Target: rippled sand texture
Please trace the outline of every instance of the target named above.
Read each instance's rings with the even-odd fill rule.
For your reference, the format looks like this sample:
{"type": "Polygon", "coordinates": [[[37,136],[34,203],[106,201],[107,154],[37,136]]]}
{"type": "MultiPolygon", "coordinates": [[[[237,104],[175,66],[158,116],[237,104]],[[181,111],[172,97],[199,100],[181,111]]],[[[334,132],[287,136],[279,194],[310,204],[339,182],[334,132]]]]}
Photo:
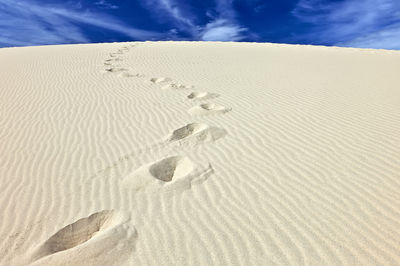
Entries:
{"type": "Polygon", "coordinates": [[[105,44],[72,45],[0,49],[0,265],[400,265],[400,52],[386,51],[247,43],[132,42],[105,44]]]}

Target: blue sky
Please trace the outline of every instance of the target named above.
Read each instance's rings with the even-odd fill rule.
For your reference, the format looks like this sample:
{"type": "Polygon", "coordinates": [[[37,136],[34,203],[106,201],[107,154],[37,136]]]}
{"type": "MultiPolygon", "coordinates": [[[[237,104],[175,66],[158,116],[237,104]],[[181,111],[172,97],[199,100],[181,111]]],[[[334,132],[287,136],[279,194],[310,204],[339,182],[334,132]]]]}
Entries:
{"type": "Polygon", "coordinates": [[[369,48],[400,49],[400,0],[186,0],[90,0],[0,0],[0,47],[57,44],[150,40],[240,41],[343,46],[369,48]]]}

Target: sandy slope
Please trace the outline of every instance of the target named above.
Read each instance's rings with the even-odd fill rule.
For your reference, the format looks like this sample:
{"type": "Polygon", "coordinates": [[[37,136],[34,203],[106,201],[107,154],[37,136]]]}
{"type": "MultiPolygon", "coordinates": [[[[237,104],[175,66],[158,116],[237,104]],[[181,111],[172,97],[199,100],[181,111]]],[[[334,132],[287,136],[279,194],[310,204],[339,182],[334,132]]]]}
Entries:
{"type": "Polygon", "coordinates": [[[0,265],[332,265],[399,265],[400,259],[400,52],[265,44],[230,43],[147,42],[56,46],[0,49],[0,261],[0,265]]]}

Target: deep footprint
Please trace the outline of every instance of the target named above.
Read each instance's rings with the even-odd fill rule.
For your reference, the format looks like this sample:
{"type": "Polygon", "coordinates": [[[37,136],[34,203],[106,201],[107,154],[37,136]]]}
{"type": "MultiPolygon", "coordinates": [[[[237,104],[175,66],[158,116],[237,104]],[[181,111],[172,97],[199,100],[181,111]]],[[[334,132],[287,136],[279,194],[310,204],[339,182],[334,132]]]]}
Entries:
{"type": "Polygon", "coordinates": [[[173,183],[188,176],[194,169],[194,165],[189,158],[180,156],[172,156],[160,160],[150,164],[145,165],[139,168],[130,175],[127,176],[123,181],[126,186],[135,190],[139,190],[144,189],[151,186],[154,187],[159,188],[169,183],[173,183]]]}
{"type": "Polygon", "coordinates": [[[226,135],[226,131],[222,129],[214,127],[210,127],[209,125],[202,123],[191,123],[173,131],[167,138],[168,142],[183,141],[187,141],[192,140],[196,142],[196,143],[201,142],[207,142],[214,141],[226,135]]]}
{"type": "Polygon", "coordinates": [[[207,104],[202,104],[193,107],[188,110],[188,113],[194,115],[205,115],[218,114],[222,114],[230,111],[232,109],[230,108],[224,107],[224,106],[212,103],[205,103],[207,104]]]}
{"type": "Polygon", "coordinates": [[[187,96],[188,99],[195,100],[206,100],[215,98],[219,97],[219,94],[214,93],[202,92],[193,92],[187,96]]]}
{"type": "Polygon", "coordinates": [[[115,211],[111,210],[106,210],[99,212],[95,213],[85,218],[80,219],[73,223],[68,225],[60,230],[46,241],[40,249],[37,256],[39,258],[70,249],[82,244],[90,240],[93,236],[110,227],[111,227],[115,216],[115,211]]]}

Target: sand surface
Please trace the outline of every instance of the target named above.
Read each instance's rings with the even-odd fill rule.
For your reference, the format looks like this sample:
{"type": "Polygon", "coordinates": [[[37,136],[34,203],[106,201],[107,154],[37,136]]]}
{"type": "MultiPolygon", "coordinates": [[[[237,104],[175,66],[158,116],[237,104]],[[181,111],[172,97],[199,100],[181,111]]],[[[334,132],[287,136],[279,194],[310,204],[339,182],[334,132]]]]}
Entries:
{"type": "Polygon", "coordinates": [[[400,51],[387,51],[248,43],[133,42],[126,43],[71,45],[0,49],[0,265],[400,265],[400,51]]]}

